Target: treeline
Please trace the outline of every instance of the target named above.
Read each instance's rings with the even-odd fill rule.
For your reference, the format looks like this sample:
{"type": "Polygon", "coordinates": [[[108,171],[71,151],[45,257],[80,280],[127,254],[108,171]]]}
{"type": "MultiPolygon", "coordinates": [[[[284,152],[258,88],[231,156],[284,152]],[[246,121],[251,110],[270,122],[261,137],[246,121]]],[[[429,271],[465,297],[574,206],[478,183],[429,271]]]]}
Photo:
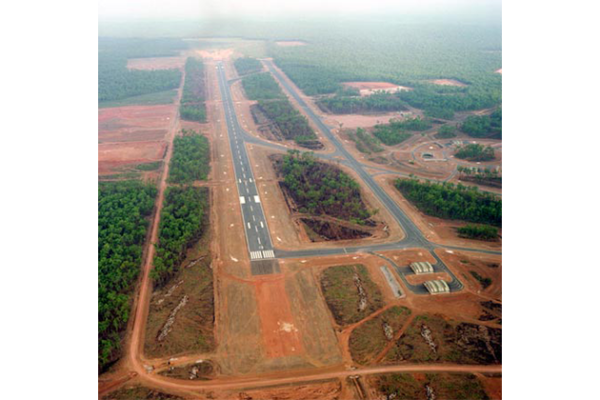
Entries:
{"type": "Polygon", "coordinates": [[[444,108],[437,106],[430,106],[424,110],[424,115],[429,118],[436,118],[444,120],[452,120],[455,114],[453,109],[444,108]]]}
{"type": "Polygon", "coordinates": [[[423,131],[431,128],[432,124],[428,121],[418,117],[416,118],[408,118],[404,120],[390,120],[390,122],[386,124],[377,124],[374,128],[373,135],[386,145],[391,146],[399,144],[412,136],[412,134],[406,131],[423,131]]]}
{"type": "Polygon", "coordinates": [[[242,85],[246,94],[246,97],[251,100],[261,100],[284,99],[285,95],[278,84],[274,79],[270,73],[266,72],[260,74],[249,76],[242,79],[242,85]]]}
{"type": "Polygon", "coordinates": [[[273,46],[269,49],[277,65],[308,95],[332,94],[339,90],[341,82],[358,81],[383,81],[414,88],[414,90],[399,93],[399,97],[411,105],[423,109],[436,118],[450,119],[454,112],[492,107],[501,103],[502,75],[495,73],[502,63],[502,49],[500,24],[399,24],[391,18],[389,20],[363,21],[350,30],[335,26],[306,27],[302,39],[310,42],[307,46],[287,47],[273,46]],[[455,79],[469,85],[462,88],[435,85],[427,82],[437,78],[455,79]]]}
{"type": "Polygon", "coordinates": [[[206,122],[205,93],[205,82],[204,65],[202,61],[193,57],[189,57],[186,61],[185,67],[186,75],[180,107],[180,115],[183,120],[202,122],[206,122]]]}
{"type": "Polygon", "coordinates": [[[378,91],[373,94],[365,97],[351,96],[346,96],[337,94],[333,97],[325,97],[318,100],[317,105],[324,111],[336,114],[347,114],[377,112],[385,112],[407,110],[406,106],[397,93],[390,93],[383,91],[378,91]]]}
{"type": "Polygon", "coordinates": [[[208,188],[188,187],[170,187],[166,189],[159,230],[159,236],[154,259],[154,267],[150,274],[157,288],[164,286],[177,271],[186,254],[187,249],[193,245],[201,236],[207,224],[205,219],[208,214],[208,188]]]}
{"type": "Polygon", "coordinates": [[[210,148],[208,139],[196,132],[192,131],[182,130],[182,136],[174,137],[173,146],[173,151],[169,171],[169,182],[184,184],[193,182],[197,180],[206,180],[210,169],[210,148]]]}
{"type": "Polygon", "coordinates": [[[491,146],[485,146],[481,144],[466,144],[468,145],[461,146],[455,154],[455,158],[463,159],[469,161],[489,161],[495,159],[494,150],[491,146]]]}
{"type": "Polygon", "coordinates": [[[480,225],[468,224],[463,227],[456,228],[460,237],[479,240],[494,240],[498,238],[498,229],[494,227],[485,225],[480,225]]]}
{"type": "Polygon", "coordinates": [[[176,39],[137,39],[99,38],[98,47],[99,51],[98,58],[98,102],[118,100],[140,95],[164,91],[178,87],[181,79],[181,73],[178,69],[148,71],[127,69],[127,58],[134,58],[176,56],[178,51],[187,48],[186,42],[176,39]]]}
{"type": "Polygon", "coordinates": [[[397,179],[394,186],[410,201],[426,214],[445,219],[454,219],[496,226],[501,226],[502,220],[502,200],[491,194],[478,191],[476,187],[467,187],[461,184],[422,182],[417,179],[397,179]]]}
{"type": "Polygon", "coordinates": [[[322,147],[322,144],[318,141],[315,133],[308,123],[308,119],[301,114],[288,100],[278,84],[274,79],[271,74],[267,72],[243,78],[242,82],[247,98],[254,100],[258,100],[258,105],[263,114],[275,124],[285,139],[290,140],[294,140],[300,146],[311,148],[315,148],[322,147]]]}
{"type": "Polygon", "coordinates": [[[441,86],[440,88],[433,84],[420,84],[415,86],[414,90],[401,92],[399,94],[402,99],[412,106],[417,108],[424,109],[427,114],[438,118],[449,119],[448,117],[458,111],[463,111],[476,110],[493,107],[501,102],[501,93],[499,92],[461,87],[441,86]]]}
{"type": "Polygon", "coordinates": [[[277,127],[285,138],[289,140],[294,140],[300,145],[307,143],[314,142],[317,138],[316,134],[310,126],[306,117],[305,117],[286,99],[281,100],[269,101],[260,100],[258,104],[261,110],[277,127]]]}
{"type": "Polygon", "coordinates": [[[327,215],[360,224],[364,224],[372,215],[366,208],[361,198],[360,188],[358,183],[342,171],[328,164],[317,162],[313,154],[306,152],[302,154],[298,151],[290,151],[277,166],[284,179],[283,185],[287,189],[298,206],[300,212],[315,215],[327,215]]]}
{"type": "Polygon", "coordinates": [[[457,136],[456,132],[457,130],[456,126],[447,124],[440,127],[437,134],[436,135],[437,138],[444,139],[449,138],[453,138],[457,136]]]}
{"type": "Polygon", "coordinates": [[[359,128],[354,132],[350,132],[348,135],[351,140],[355,142],[358,150],[363,153],[370,154],[373,152],[377,153],[383,151],[384,149],[381,145],[380,141],[367,132],[363,128],[359,128]]]}
{"type": "Polygon", "coordinates": [[[140,270],[143,243],[145,241],[148,224],[147,218],[151,215],[157,191],[155,187],[135,181],[123,181],[121,182],[100,182],[98,188],[98,367],[100,372],[119,358],[121,335],[128,322],[130,310],[130,295],[140,270]]]}
{"type": "Polygon", "coordinates": [[[461,131],[469,135],[470,136],[478,138],[485,137],[502,138],[502,108],[499,108],[490,115],[478,116],[471,116],[467,117],[460,127],[461,131]]]}
{"type": "Polygon", "coordinates": [[[181,79],[181,71],[176,69],[147,71],[141,70],[131,70],[127,69],[127,59],[119,54],[105,53],[99,53],[98,76],[98,101],[101,102],[124,99],[130,97],[173,89],[179,86],[181,79]]]}
{"type": "Polygon", "coordinates": [[[180,51],[188,48],[187,43],[181,39],[163,38],[144,39],[142,38],[127,38],[99,37],[98,42],[98,49],[100,54],[110,53],[119,55],[125,58],[140,58],[177,56],[180,51]]]}
{"type": "Polygon", "coordinates": [[[262,70],[262,65],[260,61],[256,59],[247,57],[241,57],[243,58],[238,58],[234,61],[234,65],[237,71],[240,76],[258,72],[262,70]]]}
{"type": "Polygon", "coordinates": [[[496,187],[502,187],[502,177],[499,171],[495,169],[478,168],[470,167],[465,167],[458,165],[457,170],[459,173],[459,179],[496,187]]]}

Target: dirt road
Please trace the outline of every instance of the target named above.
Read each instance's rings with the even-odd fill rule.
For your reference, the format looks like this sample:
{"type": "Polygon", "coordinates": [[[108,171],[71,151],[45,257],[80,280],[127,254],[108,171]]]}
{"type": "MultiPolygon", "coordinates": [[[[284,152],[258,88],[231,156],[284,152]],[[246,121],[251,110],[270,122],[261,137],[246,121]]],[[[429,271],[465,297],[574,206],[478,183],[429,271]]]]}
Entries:
{"type": "Polygon", "coordinates": [[[173,141],[175,136],[179,129],[180,124],[179,115],[179,106],[181,99],[185,77],[185,71],[183,71],[176,99],[176,115],[173,119],[167,135],[167,141],[168,145],[166,154],[163,165],[163,170],[161,175],[151,228],[150,241],[146,252],[142,270],[142,277],[139,289],[139,294],[135,302],[132,323],[131,335],[129,337],[129,342],[126,346],[126,364],[133,367],[134,372],[141,373],[146,373],[140,362],[142,354],[144,333],[148,313],[149,301],[149,297],[152,291],[151,282],[149,276],[152,266],[155,249],[158,237],[158,230],[160,222],[160,216],[163,204],[169,170],[169,166],[173,151],[173,141]]]}

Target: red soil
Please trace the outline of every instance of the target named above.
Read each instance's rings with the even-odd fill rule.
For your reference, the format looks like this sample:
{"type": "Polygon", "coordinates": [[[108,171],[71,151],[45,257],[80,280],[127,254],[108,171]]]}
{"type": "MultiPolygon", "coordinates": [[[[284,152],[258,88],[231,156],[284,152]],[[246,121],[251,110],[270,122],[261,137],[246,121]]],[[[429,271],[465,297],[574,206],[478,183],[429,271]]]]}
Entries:
{"type": "Polygon", "coordinates": [[[376,91],[380,91],[393,92],[407,90],[413,90],[407,87],[401,86],[387,82],[346,82],[342,85],[349,87],[355,88],[359,90],[361,96],[367,96],[372,94],[376,91]]]}
{"type": "Polygon", "coordinates": [[[99,175],[118,172],[119,167],[162,159],[165,153],[166,146],[165,137],[170,126],[176,115],[176,107],[172,105],[160,105],[156,106],[132,106],[98,109],[98,138],[99,142],[98,151],[99,175]]]}
{"type": "Polygon", "coordinates": [[[429,81],[432,83],[438,85],[449,86],[466,87],[467,85],[459,81],[452,79],[437,79],[429,81]]]}
{"type": "Polygon", "coordinates": [[[266,350],[267,356],[272,358],[299,354],[303,353],[301,338],[294,321],[291,311],[289,300],[285,288],[285,283],[283,279],[267,280],[257,282],[256,287],[256,294],[261,324],[261,329],[266,350]]]}
{"type": "Polygon", "coordinates": [[[138,58],[128,59],[127,64],[127,69],[138,70],[147,70],[170,69],[180,69],[184,67],[185,61],[185,57],[158,57],[154,58],[138,58]]]}

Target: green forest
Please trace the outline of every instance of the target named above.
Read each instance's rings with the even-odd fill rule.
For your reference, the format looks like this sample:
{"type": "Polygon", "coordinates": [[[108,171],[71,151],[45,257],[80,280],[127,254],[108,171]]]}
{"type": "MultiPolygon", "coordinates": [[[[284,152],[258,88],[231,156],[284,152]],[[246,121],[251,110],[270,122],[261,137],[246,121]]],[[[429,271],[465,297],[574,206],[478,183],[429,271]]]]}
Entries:
{"type": "Polygon", "coordinates": [[[173,151],[169,171],[169,182],[183,184],[191,183],[198,180],[206,180],[210,169],[210,150],[208,138],[192,130],[183,130],[181,136],[175,136],[173,144],[173,151]]]}
{"type": "Polygon", "coordinates": [[[470,181],[481,184],[496,187],[502,187],[502,177],[499,171],[495,169],[468,167],[461,166],[457,166],[457,170],[459,173],[459,179],[467,181],[470,181]]]}
{"type": "Polygon", "coordinates": [[[207,225],[208,207],[208,189],[196,187],[170,187],[166,190],[159,228],[159,236],[154,259],[154,267],[150,273],[156,287],[163,287],[177,271],[186,254],[187,249],[199,239],[207,225]]]}
{"type": "Polygon", "coordinates": [[[479,116],[471,116],[467,117],[460,127],[460,130],[472,137],[480,138],[484,137],[497,138],[501,139],[502,135],[502,108],[499,108],[489,115],[479,116]]]}
{"type": "Polygon", "coordinates": [[[289,101],[271,74],[267,72],[246,77],[242,79],[242,84],[245,92],[248,99],[254,100],[258,100],[258,105],[260,109],[277,127],[285,139],[294,140],[298,145],[311,148],[317,140],[317,136],[309,124],[307,118],[302,115],[289,101]]]}
{"type": "Polygon", "coordinates": [[[351,140],[355,142],[358,150],[363,153],[368,154],[380,152],[384,150],[382,146],[380,141],[362,128],[358,128],[355,132],[349,132],[348,135],[351,140]]]}
{"type": "MultiPolygon", "coordinates": [[[[502,66],[501,24],[446,24],[424,23],[406,24],[392,18],[388,19],[383,18],[376,21],[362,21],[349,30],[343,30],[344,24],[319,25],[318,29],[307,28],[300,38],[310,43],[306,46],[288,47],[270,46],[269,51],[275,62],[305,93],[310,96],[335,93],[340,90],[341,82],[362,81],[383,81],[410,87],[414,90],[397,93],[399,98],[412,106],[423,109],[436,118],[449,119],[455,111],[473,110],[493,107],[501,103],[502,75],[494,72],[502,66]],[[453,79],[466,83],[465,87],[436,86],[427,81],[440,78],[453,79]]],[[[335,113],[336,105],[331,105],[331,111],[335,113]]]]}
{"type": "Polygon", "coordinates": [[[246,77],[242,79],[242,85],[246,94],[246,97],[251,100],[261,100],[282,99],[286,98],[280,87],[270,73],[266,72],[246,77]]]}
{"type": "Polygon", "coordinates": [[[133,58],[175,56],[179,50],[186,48],[185,44],[182,40],[160,39],[131,39],[99,38],[98,71],[98,99],[99,103],[124,99],[135,96],[164,91],[177,88],[181,80],[181,71],[176,69],[148,71],[127,69],[127,58],[133,58]]]}
{"type": "Polygon", "coordinates": [[[306,141],[312,141],[318,138],[309,124],[307,118],[302,115],[286,98],[282,100],[268,101],[260,100],[258,103],[261,110],[270,120],[274,122],[286,139],[294,140],[301,145],[306,141]]]}
{"type": "Polygon", "coordinates": [[[260,72],[262,69],[262,65],[260,61],[256,59],[247,57],[238,58],[234,61],[234,65],[237,71],[239,76],[260,72]]]}
{"type": "Polygon", "coordinates": [[[190,57],[186,60],[185,69],[186,75],[181,102],[180,109],[181,119],[191,121],[206,122],[205,93],[205,82],[204,65],[202,61],[196,58],[190,57]]]}
{"type": "Polygon", "coordinates": [[[376,112],[385,112],[407,110],[406,106],[397,93],[389,93],[382,91],[378,91],[371,95],[363,97],[357,96],[346,96],[338,94],[332,97],[324,97],[317,100],[317,104],[323,111],[335,114],[348,114],[376,112]]]}
{"type": "Polygon", "coordinates": [[[148,226],[148,218],[152,212],[157,191],[155,187],[135,181],[124,181],[120,182],[100,182],[98,188],[98,369],[103,370],[119,358],[121,335],[127,324],[131,307],[130,300],[131,292],[139,273],[142,260],[142,250],[148,226]]]}
{"type": "Polygon", "coordinates": [[[366,208],[362,201],[359,184],[347,174],[328,164],[317,162],[313,154],[308,152],[301,153],[292,149],[277,166],[284,179],[283,186],[287,189],[298,206],[300,212],[315,215],[327,215],[360,224],[365,224],[372,214],[366,208]]]}
{"type": "Polygon", "coordinates": [[[394,186],[420,210],[428,215],[445,219],[453,219],[497,226],[501,226],[502,220],[502,200],[490,193],[478,191],[477,187],[468,187],[461,184],[456,185],[449,183],[437,183],[412,179],[397,179],[394,186]]]}
{"type": "Polygon", "coordinates": [[[470,143],[466,145],[461,146],[455,154],[455,157],[461,159],[469,161],[490,161],[495,159],[494,150],[491,146],[486,146],[479,144],[470,143]]]}
{"type": "Polygon", "coordinates": [[[494,240],[498,238],[498,229],[492,226],[482,225],[468,224],[463,227],[456,228],[460,237],[479,240],[494,240]]]}
{"type": "Polygon", "coordinates": [[[428,121],[418,117],[416,118],[409,118],[405,120],[390,120],[390,122],[386,124],[378,124],[374,127],[373,134],[375,137],[388,146],[394,146],[404,141],[412,136],[412,134],[406,131],[423,131],[431,128],[432,124],[428,121]]]}
{"type": "Polygon", "coordinates": [[[457,136],[456,130],[457,132],[457,130],[456,126],[447,124],[446,125],[442,125],[439,129],[437,134],[436,135],[437,138],[444,139],[449,138],[453,138],[457,136]]]}

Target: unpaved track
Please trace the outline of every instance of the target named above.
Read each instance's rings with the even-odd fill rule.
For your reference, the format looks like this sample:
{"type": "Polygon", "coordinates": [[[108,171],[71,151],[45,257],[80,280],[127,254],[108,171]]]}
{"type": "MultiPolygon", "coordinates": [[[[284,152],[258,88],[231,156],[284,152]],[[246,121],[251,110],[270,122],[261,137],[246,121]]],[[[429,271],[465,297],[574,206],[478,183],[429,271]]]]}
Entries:
{"type": "Polygon", "coordinates": [[[169,166],[173,151],[173,140],[179,128],[179,106],[183,89],[183,83],[185,80],[185,71],[183,71],[180,85],[178,91],[176,101],[176,115],[171,124],[167,138],[168,147],[164,161],[162,174],[158,188],[158,192],[151,229],[150,240],[148,245],[142,270],[142,278],[133,316],[131,334],[129,338],[129,342],[126,346],[126,356],[125,361],[128,366],[133,367],[133,371],[139,373],[145,373],[141,360],[143,352],[143,339],[145,336],[145,329],[149,305],[149,297],[152,291],[151,283],[149,275],[151,270],[158,236],[158,229],[160,222],[160,216],[163,205],[164,195],[167,185],[167,179],[169,171],[169,166]]]}
{"type": "Polygon", "coordinates": [[[405,365],[377,366],[352,370],[334,370],[324,371],[314,369],[301,374],[297,371],[283,372],[267,375],[216,379],[212,381],[199,381],[191,382],[166,378],[151,374],[140,375],[140,381],[167,389],[180,390],[238,389],[242,389],[303,383],[333,379],[337,379],[357,375],[367,375],[389,373],[428,372],[483,373],[502,373],[502,365],[462,365],[440,364],[407,364],[405,365]]]}

